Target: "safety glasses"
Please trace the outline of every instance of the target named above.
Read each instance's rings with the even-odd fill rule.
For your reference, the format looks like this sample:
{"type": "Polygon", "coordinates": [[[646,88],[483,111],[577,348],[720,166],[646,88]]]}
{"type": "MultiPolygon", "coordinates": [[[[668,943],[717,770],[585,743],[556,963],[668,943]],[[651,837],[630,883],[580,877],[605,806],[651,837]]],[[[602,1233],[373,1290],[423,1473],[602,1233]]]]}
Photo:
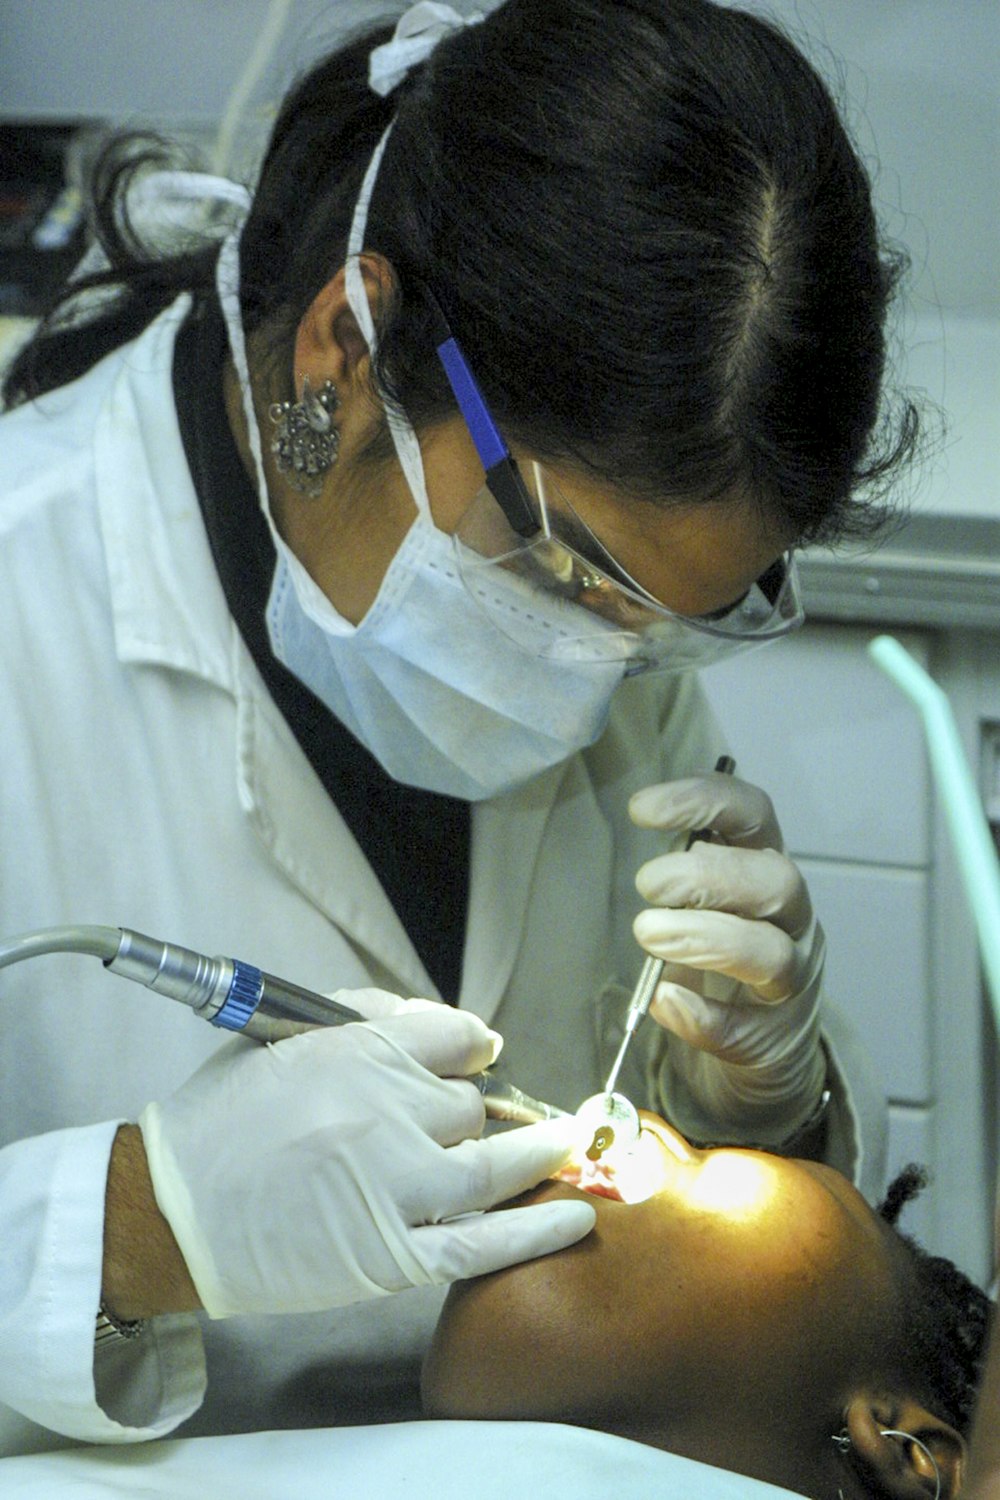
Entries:
{"type": "Polygon", "coordinates": [[[496,424],[471,370],[432,292],[424,291],[434,318],[436,351],[485,471],[485,484],[469,506],[454,534],[459,571],[467,588],[500,630],[531,654],[558,657],[575,662],[620,663],[626,676],[649,670],[676,671],[704,665],[788,633],[804,620],[793,552],[787,552],[773,564],[732,608],[711,616],[680,616],[645,591],[615,560],[539,463],[523,476],[496,424]]]}

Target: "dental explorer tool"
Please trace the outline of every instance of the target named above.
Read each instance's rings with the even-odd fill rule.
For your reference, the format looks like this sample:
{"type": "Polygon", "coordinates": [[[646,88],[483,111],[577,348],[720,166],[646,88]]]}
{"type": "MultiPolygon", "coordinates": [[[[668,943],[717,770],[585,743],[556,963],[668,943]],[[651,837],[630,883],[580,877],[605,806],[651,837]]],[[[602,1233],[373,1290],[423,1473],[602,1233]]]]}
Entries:
{"type": "MultiPolygon", "coordinates": [[[[615,1084],[628,1049],[641,1021],[647,1014],[661,976],[665,960],[649,956],[644,963],[626,1014],[625,1031],[619,1050],[608,1076],[604,1091],[606,1096],[613,1096],[615,1084]]],[[[735,772],[735,760],[727,754],[717,760],[714,769],[716,773],[731,775],[735,772]]],[[[684,849],[689,851],[695,843],[710,838],[710,829],[698,829],[691,832],[684,849]]]]}
{"type": "MultiPolygon", "coordinates": [[[[86,954],[100,958],[107,969],[187,1006],[211,1024],[266,1042],[280,1040],[307,1026],[341,1025],[366,1019],[361,1012],[332,999],[265,972],[241,960],[207,956],[190,949],[155,939],[130,929],[82,925],[43,929],[0,941],[0,969],[33,957],[57,952],[86,954]]],[[[569,1112],[531,1097],[489,1070],[469,1077],[483,1097],[488,1118],[526,1124],[563,1116],[569,1112]]]]}

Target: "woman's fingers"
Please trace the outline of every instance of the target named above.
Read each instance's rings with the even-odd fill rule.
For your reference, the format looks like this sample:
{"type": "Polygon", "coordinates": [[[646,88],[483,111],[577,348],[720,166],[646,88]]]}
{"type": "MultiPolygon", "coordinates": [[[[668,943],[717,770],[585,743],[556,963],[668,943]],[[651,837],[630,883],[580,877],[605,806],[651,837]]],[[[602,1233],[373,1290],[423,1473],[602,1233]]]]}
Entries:
{"type": "Polygon", "coordinates": [[[709,829],[725,842],[750,848],[783,850],[782,836],[770,798],[759,788],[722,773],[664,783],[642,789],[629,800],[629,815],[639,827],[692,831],[709,829]]]}
{"type": "MultiPolygon", "coordinates": [[[[747,1021],[745,1009],[726,1001],[707,997],[680,982],[670,979],[659,984],[649,1013],[657,1023],[691,1045],[726,1060],[732,1055],[736,1062],[746,1064],[748,1051],[746,1039],[747,1021]]],[[[734,993],[738,998],[739,990],[734,985],[734,993]]]]}
{"type": "Polygon", "coordinates": [[[797,1047],[809,1064],[815,1048],[815,1017],[824,946],[803,876],[784,852],[783,841],[770,799],[759,788],[720,773],[645,788],[631,799],[630,814],[638,825],[675,832],[709,830],[711,837],[649,860],[637,873],[636,887],[649,905],[634,921],[634,935],[648,953],[665,961],[665,970],[651,1009],[654,1019],[683,1039],[727,1062],[763,1069],[785,1068],[797,1047]]]}
{"type": "Polygon", "coordinates": [[[760,1001],[770,1004],[781,1002],[796,993],[802,982],[797,944],[776,925],[716,911],[677,911],[653,908],[639,913],[632,926],[637,940],[649,954],[685,968],[722,974],[750,987],[760,1001]]]}
{"type": "Polygon", "coordinates": [[[688,850],[665,854],[647,862],[637,873],[636,886],[643,899],[656,907],[723,912],[753,920],[770,922],[796,940],[806,930],[813,915],[807,886],[795,863],[773,849],[745,849],[700,842],[688,850]]]}

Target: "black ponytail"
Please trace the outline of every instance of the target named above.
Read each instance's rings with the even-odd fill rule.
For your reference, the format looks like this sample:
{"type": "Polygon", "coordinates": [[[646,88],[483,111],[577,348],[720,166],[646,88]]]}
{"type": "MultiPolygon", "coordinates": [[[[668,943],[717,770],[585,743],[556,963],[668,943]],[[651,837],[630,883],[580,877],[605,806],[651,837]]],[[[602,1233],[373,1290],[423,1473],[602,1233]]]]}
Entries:
{"type": "MultiPolygon", "coordinates": [[[[395,270],[395,291],[381,310],[373,375],[379,396],[402,406],[418,431],[453,414],[454,407],[433,352],[421,283],[435,291],[506,433],[534,454],[574,465],[623,493],[666,504],[739,497],[804,540],[868,533],[885,520],[894,475],[915,449],[919,424],[913,403],[883,398],[886,312],[903,260],[880,246],[869,181],[820,77],[779,29],[755,15],[701,0],[507,0],[481,23],[452,32],[386,100],[367,87],[367,54],[391,34],[387,27],[361,37],[318,64],[289,94],[278,117],[241,244],[243,319],[292,387],[291,348],[301,315],[344,261],[351,216],[365,168],[387,124],[394,121],[372,199],[364,244],[395,270]]],[[[115,271],[122,294],[102,333],[119,339],[151,317],[186,280],[195,289],[209,286],[213,244],[156,267],[119,242],[115,271]]],[[[20,400],[35,387],[79,369],[56,321],[15,365],[7,395],[20,400]]]]}
{"type": "Polygon", "coordinates": [[[128,216],[127,185],[143,172],[179,166],[176,149],[158,136],[139,134],[112,138],[99,155],[91,172],[90,215],[92,234],[108,260],[108,268],[77,277],[63,289],[29,341],[11,363],[3,383],[3,403],[10,408],[80,376],[108,352],[134,338],[182,292],[211,287],[217,246],[200,244],[165,258],[146,245],[128,216]]]}

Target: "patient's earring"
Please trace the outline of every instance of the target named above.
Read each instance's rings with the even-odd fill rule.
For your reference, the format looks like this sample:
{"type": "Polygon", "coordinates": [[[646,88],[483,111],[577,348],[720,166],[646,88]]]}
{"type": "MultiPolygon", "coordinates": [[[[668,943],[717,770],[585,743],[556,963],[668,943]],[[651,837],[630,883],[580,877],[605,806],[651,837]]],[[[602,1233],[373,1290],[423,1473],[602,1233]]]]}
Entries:
{"type": "MultiPolygon", "coordinates": [[[[914,1444],[921,1449],[932,1465],[935,1474],[936,1486],[933,1500],[940,1500],[942,1485],[940,1469],[929,1447],[920,1439],[907,1432],[897,1429],[880,1429],[880,1435],[884,1438],[898,1437],[914,1444]]],[[[833,1444],[843,1453],[848,1452],[853,1444],[846,1427],[832,1437],[833,1444]]],[[[838,1489],[839,1500],[843,1500],[843,1491],[838,1489]]]]}
{"type": "Polygon", "coordinates": [[[883,1437],[898,1437],[914,1444],[921,1449],[932,1465],[935,1474],[936,1486],[933,1500],[940,1500],[942,1484],[940,1469],[930,1449],[922,1440],[904,1431],[896,1429],[881,1429],[879,1434],[883,1437]]]}
{"type": "MultiPolygon", "coordinates": [[[[837,1449],[842,1453],[848,1452],[852,1446],[850,1437],[845,1426],[839,1433],[832,1436],[832,1441],[837,1449]]],[[[838,1486],[837,1496],[839,1500],[845,1500],[842,1488],[838,1486]]]]}
{"type": "Polygon", "coordinates": [[[337,458],[340,434],[331,419],[340,402],[333,382],[325,381],[317,392],[313,392],[308,376],[304,376],[301,400],[293,402],[275,402],[268,407],[268,416],[277,429],[270,447],[279,471],[287,475],[294,488],[310,498],[316,498],[321,492],[324,477],[337,458]]]}

